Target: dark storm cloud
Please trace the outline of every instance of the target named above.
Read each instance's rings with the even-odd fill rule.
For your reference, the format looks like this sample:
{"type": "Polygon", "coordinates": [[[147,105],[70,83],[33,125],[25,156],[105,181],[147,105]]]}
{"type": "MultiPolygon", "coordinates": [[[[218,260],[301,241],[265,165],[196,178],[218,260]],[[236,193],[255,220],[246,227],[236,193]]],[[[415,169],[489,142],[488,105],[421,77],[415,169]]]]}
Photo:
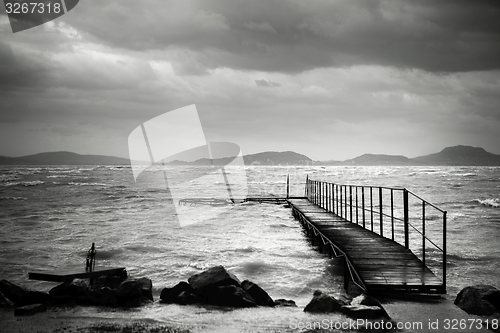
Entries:
{"type": "Polygon", "coordinates": [[[197,63],[197,73],[202,73],[201,66],[210,69],[220,67],[239,69],[295,73],[322,67],[339,67],[355,65],[383,65],[405,68],[415,68],[433,72],[455,72],[496,69],[500,67],[500,2],[495,0],[412,1],[408,0],[349,0],[304,2],[300,1],[224,1],[218,0],[167,2],[150,0],[146,1],[121,1],[117,3],[90,3],[77,7],[78,15],[73,23],[78,29],[89,33],[112,46],[138,50],[182,49],[191,51],[190,58],[184,61],[197,63]]]}

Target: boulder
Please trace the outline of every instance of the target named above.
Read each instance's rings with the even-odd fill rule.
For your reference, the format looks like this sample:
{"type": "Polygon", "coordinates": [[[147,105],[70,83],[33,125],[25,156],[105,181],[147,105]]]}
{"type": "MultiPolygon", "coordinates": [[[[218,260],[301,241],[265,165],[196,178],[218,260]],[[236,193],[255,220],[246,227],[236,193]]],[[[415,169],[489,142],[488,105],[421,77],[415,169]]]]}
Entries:
{"type": "Polygon", "coordinates": [[[117,302],[118,306],[127,307],[136,307],[141,306],[143,302],[151,300],[148,295],[148,289],[150,286],[145,280],[140,279],[138,280],[132,280],[123,282],[114,292],[117,302]]]}
{"type": "Polygon", "coordinates": [[[481,299],[487,301],[497,308],[495,309],[500,309],[500,290],[492,286],[488,285],[476,285],[472,287],[474,288],[479,292],[481,299]]]}
{"type": "Polygon", "coordinates": [[[274,305],[277,307],[297,307],[296,303],[292,300],[281,299],[277,299],[274,301],[274,305]]]}
{"type": "Polygon", "coordinates": [[[191,292],[187,291],[181,291],[179,295],[176,296],[176,300],[175,303],[182,305],[200,304],[204,303],[204,300],[199,296],[191,292]]]}
{"type": "Polygon", "coordinates": [[[274,307],[275,305],[274,301],[272,299],[268,294],[268,293],[261,288],[261,287],[254,283],[248,280],[246,280],[241,283],[242,288],[254,299],[256,304],[262,306],[267,306],[274,307]]]}
{"type": "Polygon", "coordinates": [[[326,313],[338,311],[341,307],[341,306],[345,305],[344,302],[340,301],[336,299],[332,296],[325,294],[317,289],[313,295],[312,300],[306,306],[304,309],[304,312],[321,313],[326,313]]]}
{"type": "Polygon", "coordinates": [[[354,298],[353,298],[350,304],[351,305],[356,305],[377,306],[382,307],[381,303],[374,297],[373,296],[369,296],[365,294],[361,294],[354,298]]]}
{"type": "Polygon", "coordinates": [[[489,301],[482,299],[481,294],[477,288],[473,287],[466,287],[460,291],[455,300],[454,303],[456,305],[466,312],[472,314],[482,316],[488,316],[494,313],[496,309],[489,301]]]}
{"type": "Polygon", "coordinates": [[[0,292],[0,308],[5,307],[11,307],[15,304],[11,301],[0,292]]]}
{"type": "Polygon", "coordinates": [[[382,307],[378,306],[374,306],[358,304],[359,305],[345,305],[340,307],[340,311],[350,317],[358,319],[360,318],[364,319],[368,319],[387,318],[388,316],[386,312],[382,307]]]}
{"type": "Polygon", "coordinates": [[[32,304],[20,307],[19,307],[14,310],[14,315],[17,316],[27,316],[32,315],[36,313],[43,312],[47,311],[47,308],[45,304],[32,304]]]}
{"type": "Polygon", "coordinates": [[[136,281],[141,287],[141,289],[143,297],[151,301],[155,301],[154,300],[152,293],[152,289],[153,285],[152,284],[152,280],[148,278],[142,277],[144,278],[137,279],[136,281]]]}
{"type": "Polygon", "coordinates": [[[47,304],[50,298],[49,294],[44,292],[34,291],[28,289],[14,284],[6,280],[0,280],[0,291],[4,296],[15,304],[23,306],[23,305],[36,304],[47,304]]]}
{"type": "Polygon", "coordinates": [[[204,296],[209,289],[221,286],[230,286],[228,285],[240,286],[240,282],[238,278],[233,274],[229,272],[222,266],[216,266],[207,270],[192,276],[187,280],[197,294],[204,296]]]}
{"type": "Polygon", "coordinates": [[[118,302],[114,292],[111,288],[107,287],[100,287],[102,288],[95,289],[92,291],[90,297],[89,295],[89,300],[94,303],[99,305],[110,306],[114,307],[118,306],[118,302]]]}
{"type": "Polygon", "coordinates": [[[176,285],[172,287],[164,288],[161,292],[160,296],[161,302],[166,303],[177,303],[178,299],[178,296],[183,292],[194,293],[194,291],[190,284],[186,282],[182,281],[183,282],[180,282],[176,285]]]}
{"type": "Polygon", "coordinates": [[[49,295],[54,298],[64,298],[62,297],[69,298],[79,300],[86,298],[90,294],[91,290],[89,285],[84,280],[80,279],[74,279],[71,281],[63,282],[63,283],[53,288],[49,291],[49,295]]]}
{"type": "Polygon", "coordinates": [[[246,307],[255,307],[256,305],[254,300],[241,286],[229,285],[219,286],[208,289],[207,298],[207,302],[211,304],[230,307],[237,307],[241,308],[246,307]]]}

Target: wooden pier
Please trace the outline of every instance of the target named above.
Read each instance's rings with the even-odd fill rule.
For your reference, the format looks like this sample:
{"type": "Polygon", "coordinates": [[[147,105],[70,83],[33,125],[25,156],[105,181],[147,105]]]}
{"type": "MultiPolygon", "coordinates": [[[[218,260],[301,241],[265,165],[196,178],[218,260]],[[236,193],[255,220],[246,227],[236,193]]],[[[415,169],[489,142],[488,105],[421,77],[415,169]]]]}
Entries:
{"type": "MultiPolygon", "coordinates": [[[[436,207],[443,215],[443,243],[440,247],[430,240],[425,232],[426,219],[425,206],[435,206],[423,200],[422,221],[423,233],[419,232],[423,248],[422,260],[410,250],[410,229],[411,225],[408,210],[408,191],[404,189],[390,189],[391,198],[390,213],[386,214],[383,210],[382,189],[375,191],[380,194],[377,202],[380,208],[375,210],[373,194],[368,203],[358,200],[358,191],[356,186],[354,197],[354,187],[308,180],[306,180],[306,198],[288,198],[294,217],[300,221],[314,245],[318,246],[320,251],[329,253],[331,257],[344,256],[346,267],[345,288],[350,282],[355,284],[370,294],[446,294],[446,213],[436,207]],[[443,252],[442,279],[438,278],[425,264],[426,253],[430,243],[443,252]],[[403,190],[404,217],[400,219],[394,215],[394,190],[403,190]],[[402,220],[404,239],[401,245],[394,238],[394,224],[395,220],[402,220]],[[380,214],[379,229],[374,223],[373,212],[380,214]],[[389,220],[389,232],[384,233],[384,229],[388,227],[383,222],[384,217],[389,220]],[[366,219],[365,209],[371,218],[366,219]],[[357,213],[362,208],[362,214],[357,213]],[[390,231],[392,222],[392,234],[390,231]]],[[[368,191],[373,193],[372,188],[368,191]]]]}

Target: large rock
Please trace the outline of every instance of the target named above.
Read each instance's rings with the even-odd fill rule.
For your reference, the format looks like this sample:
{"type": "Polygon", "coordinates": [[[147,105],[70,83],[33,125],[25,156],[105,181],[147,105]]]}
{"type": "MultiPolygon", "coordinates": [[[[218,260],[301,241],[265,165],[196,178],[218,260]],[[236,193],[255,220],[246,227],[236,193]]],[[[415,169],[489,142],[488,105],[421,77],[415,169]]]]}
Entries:
{"type": "Polygon", "coordinates": [[[153,285],[152,284],[152,280],[148,278],[142,277],[144,278],[137,279],[136,281],[140,286],[142,292],[142,296],[147,299],[151,301],[155,301],[154,300],[152,293],[152,289],[153,285]]]}
{"type": "Polygon", "coordinates": [[[479,292],[481,299],[487,301],[497,308],[495,309],[500,309],[500,290],[492,286],[488,285],[476,285],[472,287],[474,288],[479,292]]]}
{"type": "Polygon", "coordinates": [[[340,310],[341,306],[345,305],[344,302],[336,299],[332,296],[325,294],[317,289],[313,295],[312,300],[306,306],[304,309],[304,312],[321,313],[325,313],[334,312],[340,310]]]}
{"type": "Polygon", "coordinates": [[[182,291],[176,298],[175,304],[176,303],[181,305],[202,304],[206,302],[199,296],[198,295],[188,291],[182,291]]]}
{"type": "Polygon", "coordinates": [[[207,294],[208,290],[216,287],[233,285],[236,286],[240,286],[241,284],[238,278],[233,274],[229,272],[222,266],[216,266],[198,274],[191,276],[188,280],[189,284],[193,287],[194,291],[201,296],[207,294]]]}
{"type": "Polygon", "coordinates": [[[386,312],[383,308],[379,306],[357,305],[345,305],[340,307],[340,311],[349,316],[357,319],[359,318],[368,319],[387,318],[388,316],[386,312]]]}
{"type": "Polygon", "coordinates": [[[118,301],[113,290],[111,288],[107,287],[102,287],[100,288],[94,289],[89,297],[89,300],[93,303],[100,305],[109,306],[115,307],[118,306],[118,301]]]}
{"type": "Polygon", "coordinates": [[[36,304],[38,303],[43,304],[47,304],[50,298],[49,294],[44,292],[34,291],[28,289],[14,284],[6,280],[0,280],[0,291],[4,296],[15,304],[23,306],[23,305],[36,304]]]}
{"type": "Polygon", "coordinates": [[[341,311],[347,315],[354,318],[374,319],[379,318],[389,318],[389,316],[385,310],[382,305],[375,297],[369,296],[365,294],[362,294],[352,299],[350,305],[341,306],[341,311]]]}
{"type": "Polygon", "coordinates": [[[177,303],[178,301],[178,296],[183,292],[192,293],[193,295],[194,291],[192,287],[189,283],[182,281],[176,285],[172,287],[168,287],[163,289],[161,292],[160,296],[161,302],[166,303],[177,303]]]}
{"type": "Polygon", "coordinates": [[[273,299],[269,296],[267,292],[262,289],[261,287],[254,283],[248,280],[246,280],[241,283],[242,288],[247,291],[247,292],[255,301],[257,305],[274,307],[275,305],[273,299]]]}
{"type": "Polygon", "coordinates": [[[296,302],[292,300],[280,299],[276,299],[274,302],[275,307],[297,307],[296,302]]]}
{"type": "Polygon", "coordinates": [[[80,299],[85,298],[89,295],[91,291],[90,287],[87,282],[81,279],[74,279],[71,281],[63,282],[63,283],[53,288],[49,292],[50,297],[68,297],[76,299],[80,299]]]}
{"type": "Polygon", "coordinates": [[[211,304],[230,307],[255,307],[256,305],[254,300],[241,286],[229,285],[219,286],[208,289],[207,294],[207,302],[211,304]]]}
{"type": "MultiPolygon", "coordinates": [[[[462,309],[467,313],[482,316],[488,316],[494,313],[496,309],[489,301],[482,298],[481,293],[478,288],[474,287],[466,287],[460,291],[453,303],[462,309]]],[[[490,295],[488,292],[486,295],[490,295]]]]}
{"type": "Polygon", "coordinates": [[[151,290],[152,284],[149,279],[145,279],[132,280],[123,282],[114,292],[118,305],[124,307],[136,307],[140,306],[144,302],[149,301],[153,298],[149,296],[151,290]]]}
{"type": "Polygon", "coordinates": [[[45,304],[32,304],[20,307],[19,307],[14,310],[14,315],[17,316],[27,316],[32,315],[36,313],[43,312],[47,311],[47,308],[45,304]]]}
{"type": "Polygon", "coordinates": [[[0,307],[11,307],[15,304],[11,301],[0,292],[0,307]]]}

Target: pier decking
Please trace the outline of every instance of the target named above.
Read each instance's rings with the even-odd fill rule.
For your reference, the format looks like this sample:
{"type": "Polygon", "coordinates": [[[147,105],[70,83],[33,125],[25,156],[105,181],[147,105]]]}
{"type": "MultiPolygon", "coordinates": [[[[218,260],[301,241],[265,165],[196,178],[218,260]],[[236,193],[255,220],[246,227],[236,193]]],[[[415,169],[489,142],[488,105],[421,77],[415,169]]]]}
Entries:
{"type": "Polygon", "coordinates": [[[395,242],[365,229],[313,204],[305,199],[290,199],[289,202],[292,208],[294,216],[299,220],[312,238],[317,240],[319,247],[329,248],[336,255],[343,255],[349,263],[348,269],[354,269],[353,273],[368,293],[393,292],[397,291],[439,293],[444,292],[442,281],[435,276],[410,250],[395,242]]]}

